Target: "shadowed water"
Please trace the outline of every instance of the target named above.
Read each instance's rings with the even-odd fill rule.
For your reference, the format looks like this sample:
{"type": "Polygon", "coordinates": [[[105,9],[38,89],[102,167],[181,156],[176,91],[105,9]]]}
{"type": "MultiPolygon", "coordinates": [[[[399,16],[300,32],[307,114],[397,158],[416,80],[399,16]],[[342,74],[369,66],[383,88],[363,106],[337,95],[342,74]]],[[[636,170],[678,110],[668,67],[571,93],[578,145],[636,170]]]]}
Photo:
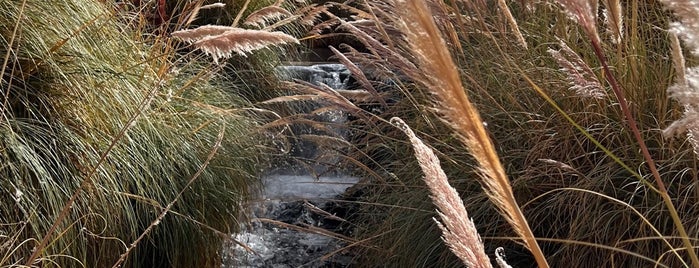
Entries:
{"type": "MultiPolygon", "coordinates": [[[[252,252],[234,243],[229,243],[223,251],[223,267],[272,267],[276,268],[297,267],[349,267],[353,258],[341,249],[347,245],[339,239],[321,234],[321,231],[307,231],[314,228],[340,233],[347,231],[342,220],[343,215],[347,210],[346,204],[337,201],[347,189],[358,182],[360,178],[343,175],[337,172],[326,172],[328,167],[321,165],[309,166],[272,167],[269,174],[262,178],[263,188],[259,198],[251,207],[252,221],[244,227],[244,231],[232,236],[235,240],[246,245],[252,252]]],[[[350,73],[340,64],[323,64],[310,66],[285,66],[278,69],[279,76],[287,80],[298,79],[318,84],[322,83],[337,89],[347,88],[350,73]]],[[[340,158],[332,156],[311,144],[300,143],[294,145],[296,155],[307,159],[325,158],[325,164],[335,164],[340,158]]],[[[346,114],[339,111],[329,114],[320,120],[324,122],[342,124],[347,121],[346,114]]],[[[298,131],[313,134],[311,128],[298,131]]],[[[338,130],[337,136],[346,136],[338,130]]]]}

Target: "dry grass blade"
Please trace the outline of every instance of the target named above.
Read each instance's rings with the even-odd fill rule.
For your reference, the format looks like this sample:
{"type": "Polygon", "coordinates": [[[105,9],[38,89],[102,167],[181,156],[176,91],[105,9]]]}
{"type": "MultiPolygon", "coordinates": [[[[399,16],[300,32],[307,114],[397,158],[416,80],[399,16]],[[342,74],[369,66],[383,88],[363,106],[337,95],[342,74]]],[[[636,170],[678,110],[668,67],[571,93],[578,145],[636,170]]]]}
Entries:
{"type": "Polygon", "coordinates": [[[349,70],[353,77],[355,77],[362,87],[363,87],[369,92],[374,95],[375,99],[379,100],[384,108],[388,106],[384,99],[380,96],[378,92],[373,86],[369,80],[364,74],[362,70],[335,48],[332,46],[328,46],[334,54],[345,67],[349,70]]]}
{"type": "Polygon", "coordinates": [[[334,137],[330,135],[338,135],[329,133],[325,135],[305,134],[298,134],[299,139],[305,140],[314,143],[325,150],[328,149],[338,149],[350,147],[351,145],[350,143],[340,137],[334,137]]]}
{"type": "Polygon", "coordinates": [[[301,8],[295,11],[295,14],[301,16],[299,20],[300,24],[308,26],[312,26],[321,18],[321,14],[327,11],[327,7],[323,5],[324,6],[319,6],[316,4],[312,4],[301,8]]]}
{"type": "Polygon", "coordinates": [[[304,207],[308,208],[311,211],[328,219],[329,219],[341,222],[349,222],[345,219],[337,216],[320,208],[305,200],[303,202],[304,207]]]}
{"type": "Polygon", "coordinates": [[[422,72],[430,75],[424,78],[428,87],[434,94],[438,103],[439,111],[450,125],[454,128],[479,165],[483,180],[484,190],[523,241],[526,247],[531,251],[540,267],[549,267],[547,262],[533,235],[531,230],[514,197],[509,181],[491,141],[483,126],[481,117],[475,107],[469,100],[462,85],[458,69],[453,60],[425,2],[421,1],[409,1],[401,0],[397,9],[403,21],[403,28],[412,46],[412,50],[418,61],[422,72]]]}
{"type": "Polygon", "coordinates": [[[350,90],[336,89],[338,90],[334,90],[344,97],[355,102],[360,103],[375,103],[376,99],[376,95],[368,91],[359,89],[355,90],[350,90]]]}
{"type": "Polygon", "coordinates": [[[518,24],[515,19],[511,13],[509,8],[506,3],[505,0],[498,0],[498,6],[503,13],[504,17],[507,19],[508,23],[512,29],[518,41],[518,42],[523,48],[528,49],[528,47],[525,39],[521,32],[520,32],[518,24]]]}
{"type": "Polygon", "coordinates": [[[258,10],[250,14],[243,23],[243,25],[252,26],[262,28],[266,26],[268,22],[279,19],[282,19],[293,15],[288,11],[281,7],[272,5],[258,10]]]}
{"type": "Polygon", "coordinates": [[[251,1],[252,0],[246,0],[243,5],[242,7],[234,19],[234,20],[231,26],[236,27],[238,26],[238,24],[244,13],[247,9],[251,1]]]}
{"type": "Polygon", "coordinates": [[[324,32],[333,29],[340,24],[340,19],[336,17],[329,19],[315,25],[313,27],[308,33],[309,36],[320,35],[324,32]]]}
{"type": "Polygon", "coordinates": [[[492,267],[474,223],[469,217],[465,207],[461,198],[453,187],[449,184],[448,179],[442,168],[439,160],[432,150],[423,143],[405,123],[399,118],[395,117],[391,119],[391,123],[403,131],[408,137],[414,149],[417,160],[425,176],[424,180],[428,187],[431,199],[438,209],[438,214],[442,221],[434,220],[442,232],[444,241],[456,256],[468,267],[492,267]]]}
{"type": "Polygon", "coordinates": [[[340,20],[340,25],[338,28],[346,30],[350,33],[369,50],[370,53],[380,58],[385,57],[387,60],[400,67],[403,72],[412,77],[417,77],[419,72],[416,66],[409,60],[393,51],[381,42],[354,25],[343,20],[340,20]]]}
{"type": "Polygon", "coordinates": [[[288,102],[303,101],[313,101],[318,99],[318,96],[313,94],[306,94],[302,95],[293,95],[277,97],[261,102],[261,104],[282,103],[288,102]]]}
{"type": "Polygon", "coordinates": [[[355,239],[318,227],[310,225],[304,224],[303,223],[299,226],[295,225],[272,219],[264,218],[257,218],[256,221],[273,224],[281,227],[302,232],[311,233],[321,235],[332,238],[349,243],[357,242],[355,239]]]}
{"type": "Polygon", "coordinates": [[[363,110],[355,105],[350,101],[335,90],[324,84],[319,85],[315,85],[304,81],[295,81],[295,83],[285,83],[289,89],[297,91],[302,93],[309,94],[315,94],[321,98],[334,104],[339,108],[352,113],[356,115],[363,115],[363,110]]]}

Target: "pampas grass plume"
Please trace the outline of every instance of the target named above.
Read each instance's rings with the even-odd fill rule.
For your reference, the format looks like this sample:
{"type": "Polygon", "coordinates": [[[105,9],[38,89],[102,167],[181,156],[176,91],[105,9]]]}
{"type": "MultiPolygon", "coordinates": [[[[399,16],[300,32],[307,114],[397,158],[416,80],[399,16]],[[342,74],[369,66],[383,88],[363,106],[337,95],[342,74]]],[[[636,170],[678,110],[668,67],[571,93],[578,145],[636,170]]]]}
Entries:
{"type": "Polygon", "coordinates": [[[212,56],[215,62],[218,63],[219,58],[229,58],[235,53],[245,56],[253,51],[269,47],[290,43],[298,44],[300,42],[294,37],[282,32],[272,32],[260,30],[253,30],[234,27],[207,25],[195,29],[172,32],[172,36],[193,44],[197,48],[212,56]]]}
{"type": "Polygon", "coordinates": [[[691,50],[695,56],[699,56],[699,3],[691,1],[676,1],[662,0],[661,2],[674,12],[679,21],[671,24],[671,38],[673,61],[676,71],[677,76],[675,84],[668,88],[671,97],[684,106],[684,117],[674,122],[662,132],[666,138],[685,132],[687,133],[687,137],[693,146],[695,155],[699,156],[699,114],[699,110],[696,108],[699,103],[699,81],[699,67],[685,67],[685,59],[679,41],[678,36],[682,38],[684,42],[691,50]]]}
{"type": "Polygon", "coordinates": [[[532,253],[539,267],[549,267],[543,253],[539,247],[525,217],[520,210],[511,188],[509,180],[500,161],[492,143],[482,123],[483,122],[477,110],[467,97],[466,92],[462,84],[458,69],[435,22],[431,11],[425,1],[419,0],[398,0],[396,4],[402,28],[410,43],[412,51],[416,58],[423,78],[416,77],[427,86],[434,95],[438,112],[442,114],[443,119],[454,129],[477,162],[483,179],[483,186],[484,190],[503,216],[522,239],[525,245],[532,253]]]}
{"type": "Polygon", "coordinates": [[[560,50],[548,49],[548,53],[554,58],[560,67],[560,71],[566,74],[570,86],[570,90],[575,91],[578,96],[588,97],[602,99],[606,96],[606,92],[593,71],[582,59],[579,55],[572,50],[564,41],[559,39],[560,50]]]}
{"type": "Polygon", "coordinates": [[[624,33],[623,28],[623,19],[622,8],[621,4],[619,0],[602,0],[605,7],[603,11],[604,17],[604,21],[606,26],[607,32],[612,36],[611,41],[616,44],[620,43],[624,33]]]}
{"type": "Polygon", "coordinates": [[[595,39],[593,42],[600,43],[600,39],[598,33],[596,29],[596,23],[597,0],[558,0],[558,2],[563,8],[566,12],[569,18],[573,20],[581,26],[589,37],[595,39]]]}
{"type": "Polygon", "coordinates": [[[430,196],[438,210],[437,212],[442,222],[434,219],[442,232],[442,237],[453,253],[468,267],[477,267],[488,268],[492,267],[489,259],[485,252],[482,242],[473,222],[469,217],[462,200],[454,188],[449,184],[448,179],[441,167],[439,160],[432,150],[419,139],[404,121],[399,118],[395,117],[391,119],[391,123],[403,131],[408,137],[414,149],[417,160],[425,176],[424,180],[430,192],[430,196]]]}
{"type": "Polygon", "coordinates": [[[243,23],[243,25],[257,27],[262,28],[266,26],[267,22],[278,19],[285,18],[293,15],[285,9],[278,6],[272,5],[258,10],[250,14],[243,23]]]}

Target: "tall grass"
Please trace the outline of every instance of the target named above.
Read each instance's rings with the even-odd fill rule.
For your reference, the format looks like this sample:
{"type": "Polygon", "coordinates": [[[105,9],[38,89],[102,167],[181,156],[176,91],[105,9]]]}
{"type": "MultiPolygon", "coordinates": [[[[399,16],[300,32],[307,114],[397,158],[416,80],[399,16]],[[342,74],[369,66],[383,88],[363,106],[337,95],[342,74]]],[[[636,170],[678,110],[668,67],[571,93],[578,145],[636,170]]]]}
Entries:
{"type": "Polygon", "coordinates": [[[135,24],[123,25],[126,20],[111,6],[95,1],[76,0],[72,1],[3,1],[0,5],[0,33],[4,37],[0,52],[3,58],[1,142],[2,176],[0,266],[103,267],[114,264],[130,245],[135,249],[124,256],[128,267],[215,267],[221,262],[216,257],[227,234],[238,229],[241,206],[254,183],[260,156],[254,131],[256,120],[242,109],[248,103],[236,95],[242,86],[219,74],[204,58],[189,58],[182,61],[170,40],[138,31],[146,29],[135,24]],[[214,151],[210,149],[218,142],[221,147],[214,151]],[[148,230],[146,239],[137,238],[148,230]]]}
{"type": "Polygon", "coordinates": [[[436,108],[437,112],[442,115],[443,120],[452,127],[478,164],[478,170],[482,177],[482,184],[485,192],[521,238],[524,244],[533,254],[540,267],[548,267],[546,260],[538,245],[526,219],[523,215],[513,194],[510,183],[497,154],[483,125],[481,117],[465,93],[457,68],[455,64],[427,5],[424,1],[398,1],[394,3],[399,10],[398,15],[402,20],[396,22],[403,25],[402,30],[411,44],[411,48],[417,59],[417,69],[433,74],[425,77],[416,76],[434,95],[436,105],[442,108],[436,108]]]}
{"type": "MultiPolygon", "coordinates": [[[[696,159],[689,141],[662,138],[661,131],[681,115],[683,108],[668,100],[666,90],[673,80],[673,66],[667,30],[671,16],[660,5],[642,1],[604,1],[603,5],[567,12],[558,6],[542,3],[510,4],[511,14],[520,30],[512,30],[514,24],[502,7],[476,1],[426,1],[448,46],[468,95],[482,116],[482,122],[511,180],[512,193],[539,244],[543,255],[553,267],[630,267],[656,265],[660,267],[691,266],[694,254],[687,252],[696,237],[696,159]],[[524,36],[527,50],[518,36],[524,36]],[[597,18],[598,13],[606,14],[606,18],[597,18]]],[[[346,58],[369,71],[364,72],[383,97],[391,96],[390,106],[368,123],[355,120],[354,159],[373,170],[365,175],[377,179],[366,186],[361,215],[356,219],[358,239],[365,239],[373,245],[362,251],[363,263],[402,267],[428,266],[449,267],[462,265],[439,239],[440,231],[431,219],[435,214],[410,147],[387,121],[394,116],[402,117],[441,158],[445,173],[460,194],[482,237],[487,253],[502,245],[510,263],[517,267],[535,267],[535,257],[514,241],[523,235],[512,231],[507,220],[488,197],[487,186],[479,175],[479,159],[470,155],[468,147],[459,142],[469,135],[453,131],[452,125],[465,123],[465,117],[449,117],[449,110],[464,107],[439,97],[439,87],[446,88],[446,79],[439,79],[447,70],[438,72],[420,63],[423,52],[416,48],[417,41],[401,29],[414,26],[418,19],[405,19],[408,2],[378,1],[346,8],[355,14],[352,20],[339,21],[338,28],[354,36],[363,46],[353,48],[341,46],[346,58]]]]}

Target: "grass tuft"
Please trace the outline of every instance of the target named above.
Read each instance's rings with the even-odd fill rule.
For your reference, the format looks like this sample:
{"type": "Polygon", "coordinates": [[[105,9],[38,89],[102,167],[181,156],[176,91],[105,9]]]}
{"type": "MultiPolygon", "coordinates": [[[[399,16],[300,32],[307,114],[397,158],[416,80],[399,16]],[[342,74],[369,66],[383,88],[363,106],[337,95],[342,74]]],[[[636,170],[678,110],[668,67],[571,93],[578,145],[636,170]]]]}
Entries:
{"type": "Polygon", "coordinates": [[[235,95],[240,87],[214,71],[208,64],[195,60],[182,62],[167,39],[137,31],[144,28],[123,25],[118,12],[96,1],[72,0],[58,3],[50,1],[7,1],[0,6],[0,33],[4,37],[0,52],[4,57],[2,87],[2,119],[0,123],[0,152],[3,193],[0,198],[0,234],[13,238],[0,244],[1,266],[107,267],[113,265],[133,242],[134,250],[125,256],[127,267],[216,267],[220,261],[216,257],[225,238],[220,235],[238,230],[242,203],[255,183],[259,154],[254,137],[255,119],[241,109],[247,102],[235,95]],[[217,153],[209,162],[207,157],[222,127],[226,134],[217,153]],[[151,229],[146,240],[135,242],[147,229],[151,229]],[[156,217],[169,209],[171,213],[161,218],[156,217]]]}

